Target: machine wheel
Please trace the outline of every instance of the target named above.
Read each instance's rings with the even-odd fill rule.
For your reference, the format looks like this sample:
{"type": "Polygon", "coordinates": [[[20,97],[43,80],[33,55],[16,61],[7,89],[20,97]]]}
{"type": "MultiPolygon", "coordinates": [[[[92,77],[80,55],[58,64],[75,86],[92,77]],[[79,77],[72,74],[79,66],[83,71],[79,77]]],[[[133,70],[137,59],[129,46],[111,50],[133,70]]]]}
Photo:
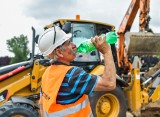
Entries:
{"type": "Polygon", "coordinates": [[[10,101],[7,102],[3,105],[0,106],[0,117],[40,117],[38,111],[31,106],[32,105],[21,103],[13,103],[10,101]]]}
{"type": "Polygon", "coordinates": [[[94,117],[126,117],[127,105],[127,101],[123,91],[121,88],[122,87],[117,86],[115,90],[111,91],[95,92],[90,96],[89,95],[90,103],[94,117]]]}

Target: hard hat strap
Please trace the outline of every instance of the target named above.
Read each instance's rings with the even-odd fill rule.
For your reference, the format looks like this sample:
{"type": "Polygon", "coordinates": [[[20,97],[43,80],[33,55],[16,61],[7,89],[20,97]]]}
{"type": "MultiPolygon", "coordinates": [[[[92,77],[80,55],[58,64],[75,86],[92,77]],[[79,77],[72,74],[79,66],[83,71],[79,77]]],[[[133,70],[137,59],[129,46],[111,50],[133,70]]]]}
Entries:
{"type": "Polygon", "coordinates": [[[54,25],[54,36],[53,45],[55,42],[56,34],[56,30],[54,25]]]}

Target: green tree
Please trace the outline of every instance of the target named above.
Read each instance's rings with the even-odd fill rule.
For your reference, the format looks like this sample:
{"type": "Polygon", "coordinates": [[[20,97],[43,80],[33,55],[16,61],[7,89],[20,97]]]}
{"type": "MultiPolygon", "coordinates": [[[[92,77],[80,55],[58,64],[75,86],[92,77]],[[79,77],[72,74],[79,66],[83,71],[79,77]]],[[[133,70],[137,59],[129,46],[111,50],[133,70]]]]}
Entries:
{"type": "Polygon", "coordinates": [[[21,35],[19,37],[15,37],[15,36],[12,38],[7,40],[7,46],[8,50],[14,54],[14,56],[15,57],[11,58],[11,64],[21,62],[27,60],[27,57],[30,52],[28,47],[27,46],[29,42],[27,36],[21,35]]]}

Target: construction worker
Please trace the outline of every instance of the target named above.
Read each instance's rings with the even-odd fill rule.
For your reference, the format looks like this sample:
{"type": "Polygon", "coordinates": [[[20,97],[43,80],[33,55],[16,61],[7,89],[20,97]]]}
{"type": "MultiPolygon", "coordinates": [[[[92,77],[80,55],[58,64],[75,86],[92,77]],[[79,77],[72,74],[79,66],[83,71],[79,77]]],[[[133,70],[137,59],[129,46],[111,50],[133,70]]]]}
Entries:
{"type": "Polygon", "coordinates": [[[45,55],[52,59],[52,65],[48,67],[43,75],[42,80],[42,89],[41,94],[40,105],[43,109],[43,116],[48,117],[89,117],[93,116],[88,97],[89,94],[92,94],[93,91],[109,91],[115,89],[116,85],[116,72],[114,63],[110,46],[102,37],[96,37],[92,38],[92,43],[94,44],[98,51],[102,53],[104,57],[104,66],[105,64],[104,74],[101,76],[92,75],[85,72],[82,68],[75,66],[70,66],[70,62],[73,61],[76,56],[76,45],[70,41],[72,34],[67,34],[57,26],[52,27],[52,28],[45,30],[43,34],[40,36],[38,44],[40,51],[45,55]]]}

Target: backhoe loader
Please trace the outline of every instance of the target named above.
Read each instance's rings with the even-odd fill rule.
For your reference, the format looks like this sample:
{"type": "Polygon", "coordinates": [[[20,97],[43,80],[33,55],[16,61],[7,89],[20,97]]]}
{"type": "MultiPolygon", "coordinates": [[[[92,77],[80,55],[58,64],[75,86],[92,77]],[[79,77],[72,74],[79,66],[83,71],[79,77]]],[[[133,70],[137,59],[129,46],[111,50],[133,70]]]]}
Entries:
{"type": "MultiPolygon", "coordinates": [[[[129,32],[135,16],[140,5],[140,0],[132,0],[128,10],[125,16],[125,21],[129,21],[129,23],[122,21],[123,22],[120,26],[118,33],[119,36],[118,49],[115,44],[111,44],[112,53],[117,71],[117,86],[115,90],[111,91],[99,92],[95,92],[89,96],[93,113],[95,117],[126,117],[126,111],[130,111],[134,116],[141,116],[144,111],[145,113],[145,105],[149,104],[149,102],[155,102],[160,99],[160,87],[159,80],[160,69],[146,77],[142,77],[141,73],[139,68],[132,68],[132,64],[128,60],[128,56],[133,55],[138,55],[140,50],[135,51],[132,49],[137,49],[136,43],[133,44],[135,37],[142,37],[145,41],[144,34],[149,35],[146,32],[141,35],[129,35],[127,40],[125,37],[126,32],[129,32]],[[127,74],[127,79],[123,76],[127,74]],[[122,31],[122,26],[125,26],[122,31]],[[134,17],[132,16],[134,13],[134,17]]],[[[35,33],[34,27],[32,28],[33,32],[33,36],[32,55],[30,60],[12,65],[7,66],[0,68],[0,117],[12,117],[16,116],[33,117],[39,117],[39,107],[37,103],[39,99],[39,95],[41,83],[41,79],[43,74],[45,70],[50,64],[50,60],[41,55],[34,55],[35,42],[37,42],[38,37],[35,33]]],[[[72,33],[71,41],[73,41],[77,46],[83,41],[97,35],[105,34],[111,31],[115,31],[115,26],[113,25],[95,21],[81,20],[79,15],[77,15],[76,19],[59,19],[55,21],[51,24],[45,26],[44,29],[48,29],[56,25],[60,27],[67,33],[72,33]]],[[[90,74],[102,75],[104,70],[103,62],[103,58],[100,53],[96,50],[95,50],[86,54],[82,53],[77,53],[77,58],[70,64],[83,67],[86,71],[92,73],[90,74]]],[[[154,32],[151,37],[156,37],[156,40],[160,39],[158,34],[154,35],[154,32]]],[[[159,49],[155,50],[149,52],[151,53],[159,53],[160,51],[159,49]]],[[[160,116],[159,112],[155,113],[152,113],[152,116],[160,116]]],[[[143,47],[144,43],[142,41],[138,46],[143,47]]],[[[154,44],[159,44],[159,40],[158,42],[154,44]]],[[[143,39],[140,38],[138,41],[143,39]]],[[[145,49],[142,50],[145,52],[145,49]]]]}
{"type": "Polygon", "coordinates": [[[49,60],[45,59],[44,58],[44,57],[40,55],[36,55],[35,57],[34,53],[35,43],[38,38],[38,35],[35,34],[35,30],[32,26],[33,35],[32,52],[30,60],[14,64],[6,66],[0,68],[0,106],[0,117],[15,117],[13,116],[20,117],[39,117],[38,108],[39,110],[38,104],[37,106],[36,102],[39,98],[40,87],[41,83],[41,78],[46,68],[47,65],[48,67],[49,60]]]}

